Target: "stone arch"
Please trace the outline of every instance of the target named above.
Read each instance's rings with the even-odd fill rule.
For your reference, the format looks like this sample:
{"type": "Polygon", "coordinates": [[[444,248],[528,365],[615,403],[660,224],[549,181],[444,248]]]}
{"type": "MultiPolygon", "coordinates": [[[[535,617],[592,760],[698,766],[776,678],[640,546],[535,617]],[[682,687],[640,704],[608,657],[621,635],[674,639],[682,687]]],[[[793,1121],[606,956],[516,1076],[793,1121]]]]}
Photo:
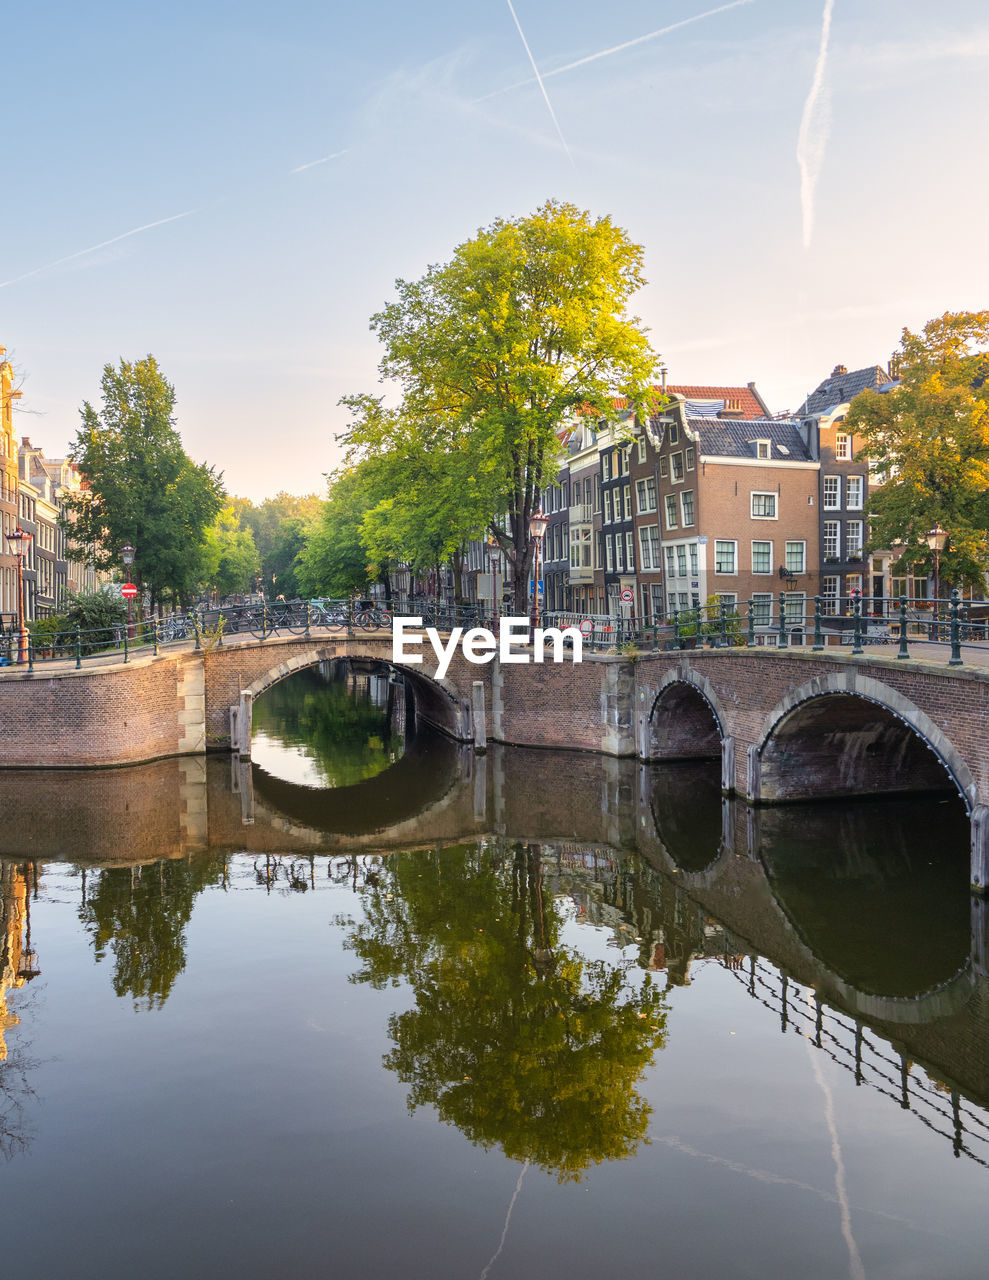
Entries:
{"type": "Polygon", "coordinates": [[[644,726],[642,757],[650,760],[717,759],[722,757],[724,743],[727,737],[725,715],[711,681],[685,663],[668,670],[653,692],[651,709],[644,726]]]}
{"type": "Polygon", "coordinates": [[[381,663],[401,673],[409,682],[415,694],[417,716],[457,740],[470,740],[472,732],[470,706],[462,698],[455,684],[446,678],[440,681],[418,666],[412,667],[392,663],[377,648],[369,647],[366,652],[352,642],[321,642],[303,649],[293,649],[279,662],[260,675],[242,692],[241,697],[251,702],[269,688],[295,672],[322,662],[340,659],[364,659],[381,663]]]}
{"type": "Polygon", "coordinates": [[[852,670],[816,678],[791,691],[766,715],[756,743],[749,749],[747,791],[749,800],[772,802],[860,794],[891,794],[902,791],[945,789],[947,780],[957,789],[970,814],[976,804],[977,783],[963,757],[939,727],[923,711],[898,691],[870,676],[852,670]]]}

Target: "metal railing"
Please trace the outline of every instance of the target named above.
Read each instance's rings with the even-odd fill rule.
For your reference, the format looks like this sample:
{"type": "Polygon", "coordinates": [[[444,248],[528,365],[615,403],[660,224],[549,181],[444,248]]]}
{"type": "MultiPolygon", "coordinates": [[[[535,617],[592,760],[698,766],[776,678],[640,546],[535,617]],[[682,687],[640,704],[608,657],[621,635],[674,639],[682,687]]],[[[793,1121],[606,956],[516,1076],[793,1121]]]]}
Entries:
{"type": "MultiPolygon", "coordinates": [[[[838,646],[855,655],[881,647],[897,659],[932,657],[945,650],[948,666],[960,666],[989,654],[989,602],[963,602],[956,590],[946,599],[860,597],[796,599],[786,593],[740,601],[728,599],[671,611],[667,617],[636,617],[554,611],[541,612],[540,626],[580,629],[586,651],[640,653],[703,648],[799,648],[819,652],[838,646]]],[[[396,599],[393,610],[366,598],[277,602],[210,608],[99,628],[29,633],[23,654],[15,627],[0,639],[0,666],[21,665],[33,671],[35,664],[74,659],[77,668],[85,660],[98,657],[129,661],[132,653],[192,642],[197,649],[247,634],[263,641],[270,636],[391,629],[393,614],[422,618],[422,626],[449,632],[453,627],[495,626],[497,615],[483,602],[457,605],[414,597],[396,599]]]]}

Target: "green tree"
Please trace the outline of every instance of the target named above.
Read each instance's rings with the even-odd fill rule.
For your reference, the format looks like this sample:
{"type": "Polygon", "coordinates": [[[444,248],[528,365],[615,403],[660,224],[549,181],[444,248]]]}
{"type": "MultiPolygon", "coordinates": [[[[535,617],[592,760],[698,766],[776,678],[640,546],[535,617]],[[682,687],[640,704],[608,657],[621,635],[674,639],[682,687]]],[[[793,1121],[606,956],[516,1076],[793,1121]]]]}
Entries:
{"type": "Polygon", "coordinates": [[[491,532],[507,554],[516,610],[527,612],[526,584],[534,549],[528,526],[545,484],[553,480],[561,424],[581,412],[614,422],[624,410],[645,412],[654,401],[651,380],[656,360],[638,320],[625,314],[629,298],[642,284],[642,250],[606,217],[595,220],[572,205],[549,201],[532,216],[497,221],[457,248],[449,264],[431,267],[419,281],[396,281],[398,299],[372,318],[371,325],[384,345],[381,373],[400,382],[404,396],[396,414],[359,419],[350,429],[349,443],[359,456],[399,452],[409,432],[450,462],[467,504],[483,508],[491,532]]]}
{"type": "Polygon", "coordinates": [[[201,557],[199,574],[200,582],[221,596],[250,591],[260,570],[260,560],[250,528],[243,528],[232,505],[228,504],[220,513],[213,525],[206,532],[201,557]]]}
{"type": "Polygon", "coordinates": [[[265,588],[270,594],[280,593],[289,598],[300,595],[303,591],[295,576],[297,558],[308,538],[310,530],[319,520],[325,502],[315,494],[296,496],[283,491],[257,505],[244,498],[233,498],[231,502],[242,526],[251,530],[261,562],[260,574],[265,588]]]}
{"type": "Polygon", "coordinates": [[[623,966],[587,959],[561,942],[559,909],[543,885],[537,849],[516,843],[500,859],[482,845],[415,853],[382,864],[375,892],[363,898],[365,917],[348,942],[365,966],[353,979],[381,988],[407,981],[415,998],[415,1007],[391,1017],[388,1027],[395,1046],[384,1061],[410,1089],[409,1109],[431,1104],[442,1119],[485,1148],[500,1146],[511,1160],[528,1160],[564,1181],[577,1180],[591,1164],[630,1156],[646,1135],[650,1109],[635,1090],[636,1081],[665,1042],[666,999],[648,972],[632,982],[623,966]]]}
{"type": "Polygon", "coordinates": [[[102,406],[98,411],[87,401],[81,411],[81,424],[69,454],[83,473],[87,488],[67,498],[61,524],[75,544],[69,553],[101,570],[120,567],[120,550],[127,542],[136,548],[132,577],[140,588],[149,588],[153,606],[168,589],[184,597],[192,590],[200,549],[224,502],[221,478],[206,464],[194,464],[184,451],[174,421],[175,390],[162,375],[153,356],[147,359],[105,366],[101,382],[102,406]]]}
{"type": "Polygon", "coordinates": [[[378,464],[377,483],[386,496],[366,512],[361,525],[361,538],[372,563],[405,562],[417,573],[429,571],[450,560],[454,563],[457,594],[461,595],[460,564],[462,550],[470,538],[482,536],[490,518],[490,484],[478,483],[476,460],[467,453],[464,441],[446,436],[436,423],[416,423],[399,411],[386,409],[381,398],[354,395],[341,401],[352,411],[350,438],[365,442],[352,450],[356,458],[364,452],[378,464]]]}
{"type": "Polygon", "coordinates": [[[382,468],[377,458],[369,458],[354,466],[336,473],[331,479],[329,494],[320,519],[313,528],[296,561],[295,579],[304,594],[342,596],[365,589],[368,583],[387,573],[387,564],[372,564],[362,536],[362,523],[366,514],[385,497],[382,468]]]}
{"type": "Polygon", "coordinates": [[[898,357],[900,385],[885,394],[865,390],[852,401],[845,425],[871,460],[880,487],[869,498],[872,547],[903,549],[896,567],[901,571],[931,572],[934,560],[923,535],[939,523],[951,536],[940,558],[940,580],[945,584],[983,588],[989,558],[989,310],[975,313],[948,313],[927,323],[919,335],[904,329],[898,357]]]}

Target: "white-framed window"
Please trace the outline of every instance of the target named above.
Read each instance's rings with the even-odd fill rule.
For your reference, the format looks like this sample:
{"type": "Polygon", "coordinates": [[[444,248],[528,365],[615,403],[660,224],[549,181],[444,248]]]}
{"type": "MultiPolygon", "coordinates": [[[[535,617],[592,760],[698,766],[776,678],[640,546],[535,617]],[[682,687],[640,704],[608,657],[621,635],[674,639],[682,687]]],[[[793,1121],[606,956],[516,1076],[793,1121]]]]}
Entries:
{"type": "Polygon", "coordinates": [[[695,448],[692,446],[688,446],[685,450],[685,464],[687,472],[695,469],[695,448]]]}
{"type": "Polygon", "coordinates": [[[670,455],[671,477],[672,482],[679,482],[683,480],[684,476],[684,465],[682,452],[678,452],[670,455]]]}
{"type": "Polygon", "coordinates": [[[656,494],[655,481],[653,477],[638,480],[636,485],[638,509],[639,514],[653,513],[656,509],[656,494]]]}
{"type": "Polygon", "coordinates": [[[668,608],[669,614],[672,615],[677,609],[677,594],[674,592],[669,592],[667,596],[668,608]]]}
{"type": "Polygon", "coordinates": [[[786,541],[785,546],[785,567],[787,571],[797,574],[802,574],[806,572],[806,541],[786,541]]]}
{"type": "Polygon", "coordinates": [[[850,559],[856,556],[861,557],[863,551],[864,521],[855,520],[846,522],[846,557],[850,559]]]}
{"type": "Polygon", "coordinates": [[[673,423],[669,423],[669,445],[676,445],[679,440],[679,433],[677,424],[673,423]]]}
{"type": "MultiPolygon", "coordinates": [[[[632,501],[631,492],[631,485],[627,484],[623,486],[624,504],[624,519],[630,521],[633,517],[632,501]]],[[[618,515],[616,510],[616,518],[620,518],[618,515]]]]}
{"type": "Polygon", "coordinates": [[[687,577],[687,563],[686,548],[684,544],[678,544],[676,548],[677,562],[677,577],[687,577]]]}
{"type": "Polygon", "coordinates": [[[667,566],[666,567],[667,577],[671,579],[676,576],[675,571],[675,555],[674,548],[667,546],[665,550],[667,566]]]}
{"type": "Polygon", "coordinates": [[[624,541],[621,534],[619,533],[615,535],[615,571],[619,573],[624,572],[624,541]]]}
{"type": "Polygon", "coordinates": [[[836,560],[840,557],[840,521],[823,521],[823,528],[822,551],[826,560],[830,558],[836,560]]]}
{"type": "Polygon", "coordinates": [[[694,525],[694,490],[684,491],[680,494],[682,523],[685,528],[694,525]]]}
{"type": "Polygon", "coordinates": [[[602,474],[604,481],[610,481],[612,478],[612,457],[610,452],[602,454],[602,474]]]}
{"type": "Polygon", "coordinates": [[[666,478],[668,474],[668,460],[666,456],[660,457],[659,466],[659,473],[661,478],[666,478]]]}
{"type": "Polygon", "coordinates": [[[757,574],[771,574],[773,569],[772,562],[772,549],[773,545],[771,541],[752,541],[752,573],[757,574]]]}
{"type": "Polygon", "coordinates": [[[635,572],[634,532],[631,530],[627,530],[625,535],[626,551],[625,557],[626,563],[626,571],[630,573],[635,572]]]}
{"type": "Polygon", "coordinates": [[[697,543],[690,543],[688,548],[690,567],[690,572],[692,577],[696,577],[698,573],[698,552],[697,543]]]}
{"type": "Polygon", "coordinates": [[[613,518],[612,511],[612,490],[609,489],[604,491],[603,496],[604,509],[603,512],[603,521],[606,525],[612,523],[613,518]]]}
{"type": "Polygon", "coordinates": [[[637,461],[641,464],[645,463],[646,459],[646,441],[644,436],[639,436],[637,440],[637,461]]]}
{"type": "Polygon", "coordinates": [[[756,447],[756,457],[760,459],[769,459],[771,456],[771,442],[767,439],[758,439],[754,442],[756,447]]]}
{"type": "Polygon", "coordinates": [[[850,574],[845,576],[845,593],[849,602],[849,608],[853,607],[853,601],[856,596],[861,597],[863,580],[861,574],[850,574]]]}
{"type": "Polygon", "coordinates": [[[789,592],[784,594],[784,617],[785,623],[788,627],[804,625],[805,620],[805,593],[789,592]]]}
{"type": "Polygon", "coordinates": [[[614,572],[613,540],[613,535],[607,534],[605,537],[605,567],[607,572],[614,572]]]}
{"type": "Polygon", "coordinates": [[[821,577],[822,612],[833,615],[837,610],[837,600],[839,592],[839,576],[827,575],[821,577]]]}
{"type": "Polygon", "coordinates": [[[852,449],[851,436],[844,433],[836,433],[835,442],[835,459],[844,461],[852,459],[852,449]]]}
{"type": "Polygon", "coordinates": [[[771,626],[772,616],[773,597],[772,593],[753,593],[751,607],[754,626],[771,626]]]}
{"type": "Polygon", "coordinates": [[[669,531],[678,527],[678,515],[676,495],[670,494],[665,497],[666,515],[666,526],[669,531]]]}
{"type": "Polygon", "coordinates": [[[841,506],[841,477],[834,475],[823,476],[822,497],[822,505],[824,510],[838,510],[841,506]]]}
{"type": "Polygon", "coordinates": [[[599,475],[593,476],[593,511],[598,514],[601,510],[602,501],[601,496],[602,491],[601,484],[601,479],[599,475]]]}
{"type": "Polygon", "coordinates": [[[640,552],[640,565],[643,570],[657,570],[661,569],[659,549],[659,532],[657,524],[648,526],[641,526],[639,530],[640,552]]]}
{"type": "Polygon", "coordinates": [[[732,540],[715,540],[715,573],[736,574],[736,559],[737,543],[732,540]]]}
{"type": "Polygon", "coordinates": [[[846,487],[846,494],[847,506],[849,510],[862,510],[864,505],[865,483],[865,476],[847,476],[846,487]]]}
{"type": "Polygon", "coordinates": [[[773,492],[752,491],[750,496],[751,500],[751,515],[753,519],[777,519],[777,494],[773,492]]]}

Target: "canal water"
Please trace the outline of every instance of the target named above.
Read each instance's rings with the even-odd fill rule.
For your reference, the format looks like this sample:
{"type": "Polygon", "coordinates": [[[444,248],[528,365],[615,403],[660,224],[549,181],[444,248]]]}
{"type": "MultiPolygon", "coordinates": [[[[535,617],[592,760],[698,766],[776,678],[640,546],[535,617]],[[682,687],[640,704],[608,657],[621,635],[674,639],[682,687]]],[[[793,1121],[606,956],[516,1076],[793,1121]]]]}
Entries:
{"type": "Polygon", "coordinates": [[[0,773],[0,1180],[5,1264],[12,1274],[89,1278],[468,1277],[631,1276],[968,1280],[985,1275],[989,1173],[989,997],[982,918],[968,898],[967,816],[952,796],[755,810],[721,798],[717,765],[648,767],[591,756],[494,748],[481,759],[418,724],[404,687],[382,670],[330,666],[294,675],[257,700],[254,762],[168,761],[121,771],[0,773]]]}

